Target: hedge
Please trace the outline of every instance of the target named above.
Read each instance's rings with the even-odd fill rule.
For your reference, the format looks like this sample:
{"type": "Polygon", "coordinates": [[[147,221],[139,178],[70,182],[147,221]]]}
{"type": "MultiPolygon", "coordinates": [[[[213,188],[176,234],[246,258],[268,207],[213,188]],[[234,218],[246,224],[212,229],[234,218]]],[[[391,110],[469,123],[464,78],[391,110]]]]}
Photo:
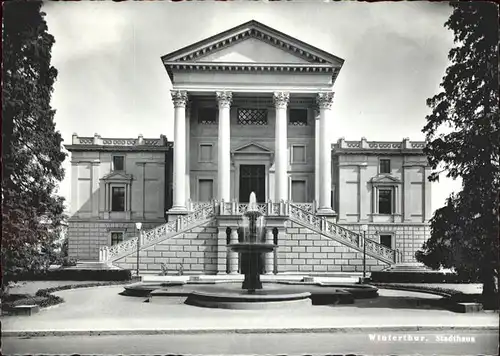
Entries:
{"type": "Polygon", "coordinates": [[[52,270],[42,273],[27,273],[18,275],[16,279],[20,281],[26,280],[33,281],[63,280],[86,281],[129,281],[133,278],[130,270],[100,270],[68,269],[58,269],[56,270],[52,270]]]}
{"type": "Polygon", "coordinates": [[[467,277],[457,275],[457,274],[437,272],[412,272],[379,271],[371,272],[371,281],[375,283],[474,283],[474,281],[467,277]]]}
{"type": "Polygon", "coordinates": [[[51,293],[64,290],[83,288],[96,287],[101,286],[120,285],[124,283],[121,281],[110,281],[108,282],[99,282],[80,284],[73,284],[54,287],[42,289],[38,290],[35,295],[38,296],[42,296],[51,295],[51,293]]]}

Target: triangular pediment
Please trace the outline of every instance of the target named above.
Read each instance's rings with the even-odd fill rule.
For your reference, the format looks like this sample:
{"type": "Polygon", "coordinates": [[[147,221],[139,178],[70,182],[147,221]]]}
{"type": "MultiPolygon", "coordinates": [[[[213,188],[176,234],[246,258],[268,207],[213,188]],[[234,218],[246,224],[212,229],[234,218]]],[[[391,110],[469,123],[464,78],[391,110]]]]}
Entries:
{"type": "Polygon", "coordinates": [[[400,179],[391,175],[379,175],[377,176],[372,178],[371,181],[372,183],[379,184],[397,184],[401,183],[400,179]]]}
{"type": "Polygon", "coordinates": [[[344,60],[326,52],[256,21],[250,21],[243,24],[173,52],[162,57],[164,64],[175,63],[263,63],[296,64],[317,64],[330,65],[337,68],[341,67],[344,60]]]}
{"type": "Polygon", "coordinates": [[[307,64],[312,62],[279,48],[265,42],[256,38],[249,37],[233,45],[200,57],[195,59],[195,62],[230,63],[270,63],[293,64],[307,64]]]}
{"type": "Polygon", "coordinates": [[[111,181],[128,181],[132,180],[132,175],[127,174],[121,171],[115,171],[105,175],[102,179],[102,180],[111,181]]]}
{"type": "Polygon", "coordinates": [[[238,153],[243,154],[272,154],[273,152],[267,148],[259,144],[252,142],[247,144],[246,144],[237,148],[233,151],[233,153],[238,154],[238,153]]]}

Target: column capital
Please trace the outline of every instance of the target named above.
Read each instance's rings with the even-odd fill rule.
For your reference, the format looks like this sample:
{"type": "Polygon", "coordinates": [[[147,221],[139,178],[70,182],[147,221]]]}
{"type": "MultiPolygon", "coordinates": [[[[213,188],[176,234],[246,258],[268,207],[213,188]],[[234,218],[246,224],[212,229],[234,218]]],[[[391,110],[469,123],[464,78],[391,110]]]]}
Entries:
{"type": "Polygon", "coordinates": [[[226,91],[217,91],[216,94],[216,98],[220,109],[221,108],[229,108],[232,102],[232,92],[226,91]]]}
{"type": "Polygon", "coordinates": [[[317,106],[321,109],[330,109],[333,103],[334,93],[335,92],[321,92],[317,94],[316,100],[317,106]]]}
{"type": "Polygon", "coordinates": [[[289,93],[287,92],[274,92],[273,95],[273,100],[276,108],[286,108],[289,102],[289,93]]]}
{"type": "Polygon", "coordinates": [[[182,107],[186,107],[188,99],[186,91],[176,90],[171,90],[171,95],[173,103],[175,108],[182,107]]]}

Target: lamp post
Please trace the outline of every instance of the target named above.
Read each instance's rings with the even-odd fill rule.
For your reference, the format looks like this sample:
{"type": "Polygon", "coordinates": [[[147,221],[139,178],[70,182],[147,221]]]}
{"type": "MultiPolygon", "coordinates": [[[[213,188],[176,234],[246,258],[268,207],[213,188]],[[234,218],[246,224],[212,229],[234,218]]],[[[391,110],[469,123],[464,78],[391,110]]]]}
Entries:
{"type": "Polygon", "coordinates": [[[140,222],[136,222],[135,225],[139,233],[137,241],[137,254],[136,252],[137,260],[137,265],[136,272],[137,278],[139,275],[139,252],[141,244],[141,233],[142,223],[140,222]]]}
{"type": "Polygon", "coordinates": [[[366,277],[366,233],[368,229],[368,225],[364,224],[362,226],[361,224],[361,229],[363,232],[363,283],[366,277]]]}

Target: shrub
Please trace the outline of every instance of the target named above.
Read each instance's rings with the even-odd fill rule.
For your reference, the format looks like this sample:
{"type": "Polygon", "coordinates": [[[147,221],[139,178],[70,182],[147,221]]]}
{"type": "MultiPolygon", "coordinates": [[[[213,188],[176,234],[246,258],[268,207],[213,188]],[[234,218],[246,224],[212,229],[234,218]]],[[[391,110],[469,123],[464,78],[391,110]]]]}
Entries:
{"type": "Polygon", "coordinates": [[[132,277],[130,270],[94,270],[72,269],[59,269],[43,272],[45,273],[26,273],[19,276],[19,280],[63,280],[86,281],[86,280],[93,281],[130,281],[132,277]]]}
{"type": "Polygon", "coordinates": [[[431,272],[406,272],[384,271],[375,271],[371,273],[371,280],[375,283],[470,283],[475,281],[466,276],[461,276],[453,273],[431,272]]]}

